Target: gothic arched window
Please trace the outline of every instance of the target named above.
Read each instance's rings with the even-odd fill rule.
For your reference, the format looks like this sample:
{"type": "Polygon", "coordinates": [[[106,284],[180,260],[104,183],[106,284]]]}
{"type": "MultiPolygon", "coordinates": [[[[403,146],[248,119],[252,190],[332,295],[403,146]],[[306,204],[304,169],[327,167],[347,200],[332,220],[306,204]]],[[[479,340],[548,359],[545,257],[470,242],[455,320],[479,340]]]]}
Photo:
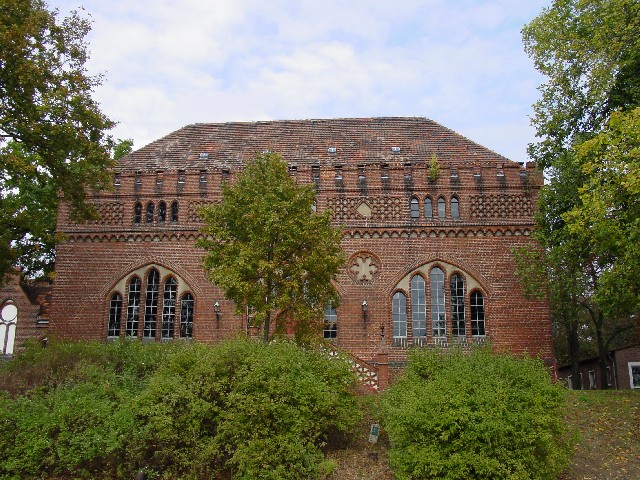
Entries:
{"type": "Polygon", "coordinates": [[[406,342],[407,334],[407,320],[406,307],[407,299],[403,292],[397,292],[393,295],[392,304],[393,336],[394,342],[398,342],[402,343],[406,342]]]}
{"type": "Polygon", "coordinates": [[[119,336],[122,312],[122,296],[118,293],[114,293],[111,298],[109,306],[109,312],[108,331],[107,335],[110,337],[115,337],[119,336]]]}
{"type": "Polygon", "coordinates": [[[452,197],[450,203],[450,209],[451,217],[455,219],[458,219],[460,215],[459,214],[459,201],[457,197],[452,197]]]}
{"type": "Polygon", "coordinates": [[[424,278],[420,275],[415,275],[411,280],[411,295],[412,317],[412,325],[414,341],[421,337],[426,337],[426,307],[425,284],[424,278]]]}
{"type": "Polygon", "coordinates": [[[176,306],[178,283],[175,278],[169,277],[164,284],[163,303],[161,338],[173,338],[175,329],[175,318],[176,306]]]}
{"type": "Polygon", "coordinates": [[[481,292],[474,291],[471,295],[471,321],[472,335],[482,337],[486,336],[485,323],[484,298],[481,292]]]}
{"type": "Polygon", "coordinates": [[[424,201],[424,203],[425,217],[429,219],[433,217],[433,211],[432,200],[430,197],[426,197],[424,201]]]}
{"type": "Polygon", "coordinates": [[[137,277],[133,277],[129,283],[127,308],[127,312],[126,335],[129,336],[136,337],[138,333],[140,297],[141,289],[141,280],[137,277]]]}
{"type": "Polygon", "coordinates": [[[324,322],[323,337],[326,339],[333,339],[337,338],[337,311],[335,306],[331,302],[325,307],[324,316],[324,322]]]}
{"type": "Polygon", "coordinates": [[[151,202],[147,203],[146,212],[145,223],[149,224],[153,223],[154,211],[154,204],[151,202]]]}
{"type": "Polygon", "coordinates": [[[453,274],[450,281],[451,295],[452,334],[455,337],[465,337],[466,332],[465,325],[465,321],[464,280],[462,276],[458,274],[453,274]]]}
{"type": "Polygon", "coordinates": [[[158,204],[157,220],[158,224],[165,223],[166,219],[166,202],[162,201],[158,204]]]}
{"type": "Polygon", "coordinates": [[[134,207],[134,216],[133,220],[135,224],[140,224],[142,220],[142,204],[139,202],[137,202],[134,207]]]}
{"type": "Polygon", "coordinates": [[[420,214],[419,202],[417,198],[413,197],[410,201],[410,215],[412,219],[416,219],[419,218],[420,214]]]}
{"type": "Polygon", "coordinates": [[[444,198],[439,196],[438,201],[438,216],[441,220],[442,219],[446,218],[446,203],[444,198]]]}
{"type": "Polygon", "coordinates": [[[171,222],[178,222],[178,203],[177,201],[173,201],[171,205],[171,222]]]}
{"type": "Polygon", "coordinates": [[[160,278],[159,272],[153,267],[149,272],[147,277],[145,301],[145,312],[143,328],[143,338],[155,338],[156,334],[157,313],[158,305],[158,297],[160,278]]]}
{"type": "Polygon", "coordinates": [[[433,333],[433,337],[446,337],[446,310],[445,299],[444,276],[443,270],[438,267],[434,267],[431,271],[430,276],[431,300],[431,314],[433,333]]]}
{"type": "Polygon", "coordinates": [[[192,338],[193,334],[194,305],[194,299],[191,294],[187,293],[182,298],[181,302],[180,325],[180,338],[192,338]]]}

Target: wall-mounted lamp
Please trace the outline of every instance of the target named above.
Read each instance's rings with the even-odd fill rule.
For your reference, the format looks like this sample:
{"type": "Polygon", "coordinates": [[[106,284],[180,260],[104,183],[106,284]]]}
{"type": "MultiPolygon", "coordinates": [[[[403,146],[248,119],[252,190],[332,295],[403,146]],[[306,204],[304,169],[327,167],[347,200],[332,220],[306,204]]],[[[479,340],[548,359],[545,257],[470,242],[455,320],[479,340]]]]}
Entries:
{"type": "Polygon", "coordinates": [[[366,314],[368,308],[368,305],[366,300],[367,299],[363,300],[361,306],[363,314],[363,315],[367,315],[366,314]]]}
{"type": "Polygon", "coordinates": [[[214,312],[218,321],[220,320],[222,313],[220,307],[220,303],[217,301],[215,301],[214,304],[214,312]]]}

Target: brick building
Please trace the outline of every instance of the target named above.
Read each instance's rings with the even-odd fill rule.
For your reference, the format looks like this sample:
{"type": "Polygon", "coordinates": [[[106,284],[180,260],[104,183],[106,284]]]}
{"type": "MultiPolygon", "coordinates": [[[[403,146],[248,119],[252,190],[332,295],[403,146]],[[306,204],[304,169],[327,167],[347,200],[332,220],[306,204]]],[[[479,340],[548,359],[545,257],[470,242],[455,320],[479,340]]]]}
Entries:
{"type": "Polygon", "coordinates": [[[49,282],[45,281],[25,281],[18,270],[8,277],[7,281],[0,285],[0,356],[9,356],[28,339],[36,339],[46,343],[48,323],[48,312],[51,289],[49,282]]]}
{"type": "Polygon", "coordinates": [[[230,181],[257,152],[268,150],[281,153],[296,181],[316,185],[318,210],[332,209],[336,224],[344,225],[343,245],[348,263],[338,277],[341,305],[326,311],[324,336],[360,358],[375,361],[382,337],[391,362],[403,362],[408,347],[491,342],[497,349],[539,355],[550,363],[552,358],[550,318],[547,302],[525,300],[514,276],[512,248],[530,244],[541,174],[530,164],[525,167],[487,149],[430,120],[422,118],[371,118],[188,125],[122,158],[114,170],[114,189],[89,195],[100,215],[98,222],[72,223],[64,206],[60,209],[57,228],[68,236],[57,249],[56,272],[50,328],[57,337],[103,339],[129,336],[151,341],[193,339],[210,342],[233,336],[247,328],[247,316],[234,314],[234,307],[216,286],[209,283],[200,262],[204,252],[194,246],[202,224],[196,208],[220,200],[220,182],[230,181]]]}
{"type": "MultiPolygon", "coordinates": [[[[602,378],[598,357],[592,357],[584,359],[580,361],[580,389],[601,389],[605,387],[615,389],[640,389],[640,345],[631,344],[609,351],[607,361],[607,373],[606,378],[602,378]]],[[[563,365],[558,368],[558,378],[566,382],[567,386],[571,387],[572,383],[571,380],[572,376],[571,365],[563,365]]]]}

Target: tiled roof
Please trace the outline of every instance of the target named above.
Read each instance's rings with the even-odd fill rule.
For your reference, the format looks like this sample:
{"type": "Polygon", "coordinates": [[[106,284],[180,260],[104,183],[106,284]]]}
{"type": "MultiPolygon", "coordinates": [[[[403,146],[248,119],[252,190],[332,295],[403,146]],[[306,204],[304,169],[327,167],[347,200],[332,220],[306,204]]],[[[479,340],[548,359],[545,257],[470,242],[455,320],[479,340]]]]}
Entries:
{"type": "Polygon", "coordinates": [[[269,150],[280,153],[287,162],[298,165],[319,164],[362,164],[378,162],[413,162],[428,161],[434,153],[441,165],[456,164],[510,162],[508,159],[431,120],[420,117],[383,117],[379,118],[354,118],[218,123],[203,123],[188,125],[134,152],[119,161],[118,170],[159,170],[228,168],[242,166],[258,152],[269,150]],[[335,153],[329,153],[329,147],[335,147],[335,153]],[[391,147],[400,147],[399,151],[393,152],[391,147]]]}

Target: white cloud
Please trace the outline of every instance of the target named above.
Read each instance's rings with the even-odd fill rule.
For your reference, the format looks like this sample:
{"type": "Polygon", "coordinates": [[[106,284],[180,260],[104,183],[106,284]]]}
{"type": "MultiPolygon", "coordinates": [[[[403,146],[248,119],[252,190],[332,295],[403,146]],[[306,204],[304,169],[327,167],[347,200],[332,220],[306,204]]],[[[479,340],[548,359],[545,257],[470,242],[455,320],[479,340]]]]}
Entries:
{"type": "MultiPolygon", "coordinates": [[[[298,0],[218,0],[214,2],[155,0],[124,1],[85,0],[86,11],[95,19],[90,37],[91,71],[105,73],[106,82],[95,94],[107,115],[120,122],[113,135],[120,138],[133,137],[137,148],[191,122],[400,115],[427,116],[513,159],[524,161],[526,144],[534,139],[527,117],[537,96],[536,86],[542,81],[523,52],[519,31],[525,23],[538,14],[546,2],[523,0],[399,0],[392,2],[377,0],[298,0]]],[[[77,0],[58,0],[54,5],[67,12],[77,0]]]]}

